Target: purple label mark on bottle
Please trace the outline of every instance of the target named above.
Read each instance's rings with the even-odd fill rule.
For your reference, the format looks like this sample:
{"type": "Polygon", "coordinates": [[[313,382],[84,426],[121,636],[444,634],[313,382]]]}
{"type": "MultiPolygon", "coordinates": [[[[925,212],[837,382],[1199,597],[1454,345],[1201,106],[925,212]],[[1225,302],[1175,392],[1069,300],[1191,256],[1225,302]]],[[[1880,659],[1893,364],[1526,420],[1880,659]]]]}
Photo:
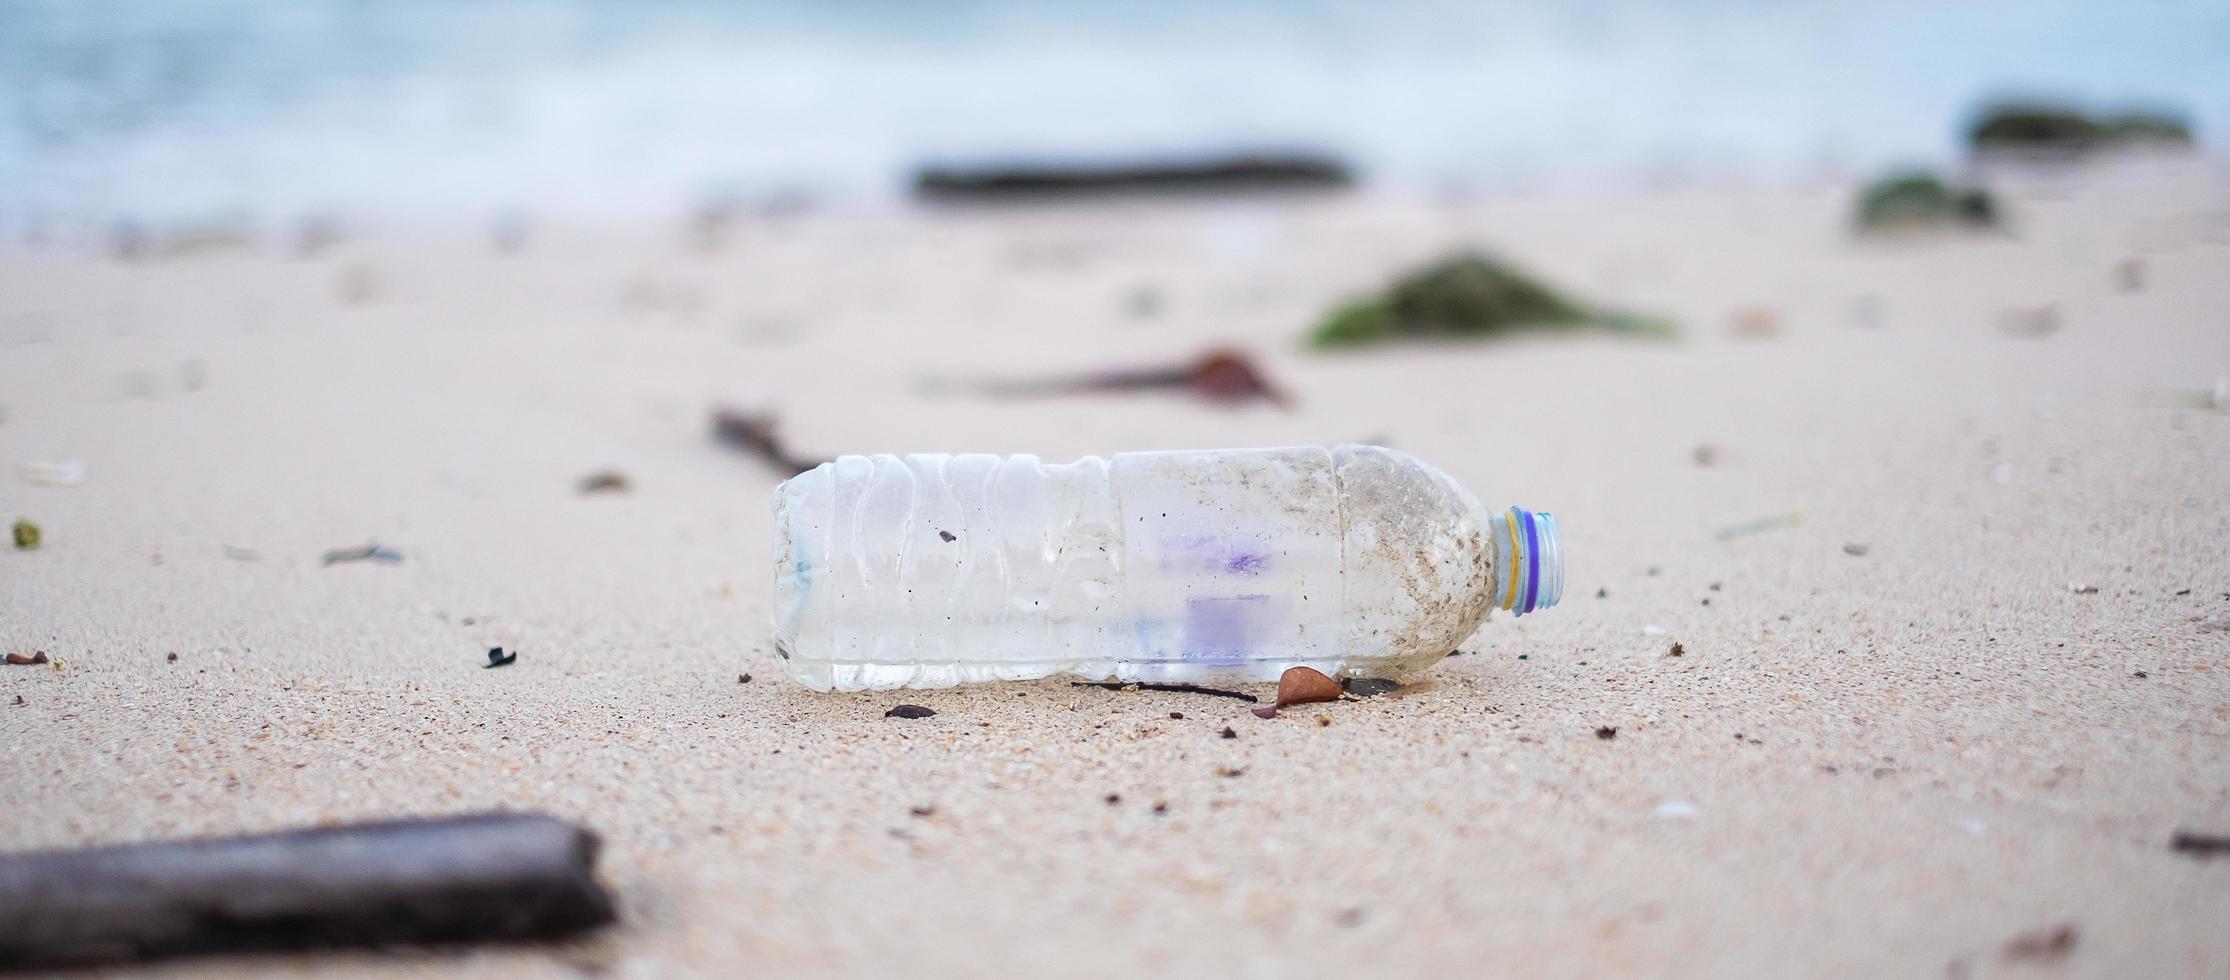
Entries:
{"type": "Polygon", "coordinates": [[[1253,652],[1253,644],[1267,613],[1269,596],[1256,594],[1221,598],[1197,598],[1187,600],[1183,647],[1185,660],[1212,664],[1234,664],[1242,662],[1253,652]]]}
{"type": "Polygon", "coordinates": [[[1265,573],[1270,565],[1270,555],[1258,550],[1263,545],[1259,540],[1243,537],[1236,539],[1217,535],[1186,534],[1166,536],[1159,541],[1160,565],[1165,570],[1203,572],[1217,574],[1253,576],[1265,573]]]}

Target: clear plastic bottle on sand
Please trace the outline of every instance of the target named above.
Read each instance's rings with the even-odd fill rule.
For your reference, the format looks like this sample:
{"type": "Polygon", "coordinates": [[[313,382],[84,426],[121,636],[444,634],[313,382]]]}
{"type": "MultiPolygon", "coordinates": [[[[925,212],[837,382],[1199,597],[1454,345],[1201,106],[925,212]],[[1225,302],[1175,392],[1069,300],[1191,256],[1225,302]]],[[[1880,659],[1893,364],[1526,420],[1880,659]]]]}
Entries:
{"type": "Polygon", "coordinates": [[[795,679],[819,691],[925,687],[1070,674],[1093,679],[1164,682],[1272,681],[1289,667],[1307,665],[1332,676],[1402,676],[1448,655],[1496,608],[1520,615],[1557,604],[1562,594],[1562,553],[1554,517],[1516,508],[1492,512],[1440,470],[1405,454],[1371,445],[1131,453],[1050,465],[1030,455],[846,455],[785,482],[776,494],[774,612],[778,650],[795,679]]]}

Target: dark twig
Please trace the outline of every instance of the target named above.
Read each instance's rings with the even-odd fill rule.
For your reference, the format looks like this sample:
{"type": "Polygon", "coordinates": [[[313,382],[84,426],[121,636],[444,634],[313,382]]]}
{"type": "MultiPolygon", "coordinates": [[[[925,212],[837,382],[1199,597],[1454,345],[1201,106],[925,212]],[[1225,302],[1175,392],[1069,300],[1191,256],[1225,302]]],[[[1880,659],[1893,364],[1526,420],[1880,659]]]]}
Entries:
{"type": "Polygon", "coordinates": [[[591,832],[544,814],[497,813],[298,830],[262,835],[125,845],[0,857],[0,908],[9,909],[9,926],[0,930],[0,969],[216,951],[552,938],[613,922],[613,901],[592,874],[600,840],[591,832]]]}
{"type": "Polygon", "coordinates": [[[1201,694],[1236,699],[1251,703],[1259,702],[1258,696],[1237,691],[1211,688],[1188,684],[1174,684],[1139,682],[1070,682],[1073,687],[1095,687],[1110,690],[1125,690],[1134,688],[1152,691],[1201,694]]]}
{"type": "Polygon", "coordinates": [[[746,413],[724,407],[714,412],[711,428],[712,436],[717,442],[756,457],[786,477],[797,475],[820,465],[822,461],[792,455],[782,443],[777,433],[776,418],[770,413],[746,413]]]}
{"type": "Polygon", "coordinates": [[[2206,835],[2183,831],[2178,831],[2173,835],[2170,845],[2172,851],[2189,854],[2200,857],[2210,857],[2216,855],[2230,855],[2230,835],[2206,835]]]}

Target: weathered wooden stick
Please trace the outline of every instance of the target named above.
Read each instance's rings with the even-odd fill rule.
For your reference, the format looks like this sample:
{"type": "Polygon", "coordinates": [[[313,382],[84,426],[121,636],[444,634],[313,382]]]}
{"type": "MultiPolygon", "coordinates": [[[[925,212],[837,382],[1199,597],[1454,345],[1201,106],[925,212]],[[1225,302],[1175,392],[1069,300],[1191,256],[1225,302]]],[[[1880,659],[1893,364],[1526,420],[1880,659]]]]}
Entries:
{"type": "Polygon", "coordinates": [[[600,840],[591,832],[544,814],[495,813],[435,819],[416,819],[243,836],[0,856],[0,969],[229,950],[549,938],[599,926],[615,919],[612,899],[592,875],[600,840]]]}

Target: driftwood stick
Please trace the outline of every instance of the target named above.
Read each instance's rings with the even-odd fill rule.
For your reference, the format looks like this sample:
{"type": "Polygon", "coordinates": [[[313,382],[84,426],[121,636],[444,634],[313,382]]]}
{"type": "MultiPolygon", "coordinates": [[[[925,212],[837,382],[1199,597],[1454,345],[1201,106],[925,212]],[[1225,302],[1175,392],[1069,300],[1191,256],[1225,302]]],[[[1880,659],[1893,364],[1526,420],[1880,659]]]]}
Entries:
{"type": "Polygon", "coordinates": [[[592,876],[599,840],[594,833],[541,813],[495,813],[436,819],[416,819],[245,836],[101,847],[0,857],[0,904],[9,922],[0,932],[0,969],[217,951],[550,938],[612,922],[613,900],[592,876]]]}

